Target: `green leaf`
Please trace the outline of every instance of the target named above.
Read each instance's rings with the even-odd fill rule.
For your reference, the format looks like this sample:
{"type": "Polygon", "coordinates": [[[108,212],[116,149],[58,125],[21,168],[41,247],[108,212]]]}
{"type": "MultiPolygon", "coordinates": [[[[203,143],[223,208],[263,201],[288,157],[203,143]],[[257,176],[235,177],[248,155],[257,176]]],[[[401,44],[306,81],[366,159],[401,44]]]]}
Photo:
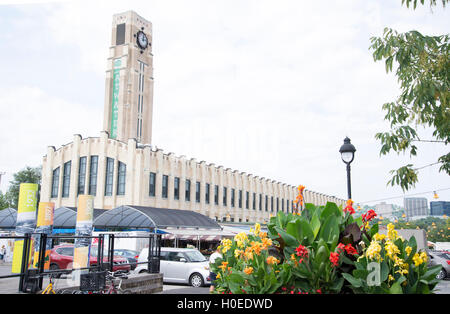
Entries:
{"type": "Polygon", "coordinates": [[[323,239],[324,241],[329,242],[333,241],[335,237],[335,236],[339,236],[339,227],[337,223],[337,219],[335,215],[330,215],[325,221],[321,230],[319,234],[319,237],[323,239]]]}
{"type": "Polygon", "coordinates": [[[338,216],[340,212],[339,209],[335,203],[327,202],[327,203],[324,209],[321,214],[320,219],[322,221],[326,221],[326,219],[332,215],[338,216]]]}
{"type": "Polygon", "coordinates": [[[338,279],[334,281],[333,281],[332,285],[328,288],[333,291],[340,292],[342,288],[344,282],[344,278],[342,277],[338,279]]]}
{"type": "Polygon", "coordinates": [[[352,286],[357,288],[362,287],[363,283],[361,279],[357,278],[355,278],[351,275],[347,273],[342,273],[342,275],[352,286]]]}
{"type": "Polygon", "coordinates": [[[304,243],[304,240],[306,240],[309,246],[310,245],[311,245],[315,238],[313,232],[309,223],[303,219],[301,219],[300,222],[300,227],[303,233],[303,238],[301,242],[304,243]]]}
{"type": "Polygon", "coordinates": [[[380,266],[380,279],[382,283],[388,279],[389,272],[390,270],[388,265],[386,261],[387,260],[383,260],[383,261],[380,266]]]}
{"type": "Polygon", "coordinates": [[[297,247],[299,244],[298,240],[293,236],[289,234],[280,228],[279,227],[275,227],[275,230],[279,233],[281,237],[287,245],[293,247],[297,247]]]}
{"type": "Polygon", "coordinates": [[[404,276],[400,276],[397,281],[393,284],[389,290],[389,293],[394,294],[402,294],[403,292],[401,285],[406,279],[404,276]]]}
{"type": "Polygon", "coordinates": [[[314,239],[315,239],[320,229],[321,224],[320,221],[319,216],[315,213],[312,218],[311,223],[311,227],[313,234],[314,239]]]}

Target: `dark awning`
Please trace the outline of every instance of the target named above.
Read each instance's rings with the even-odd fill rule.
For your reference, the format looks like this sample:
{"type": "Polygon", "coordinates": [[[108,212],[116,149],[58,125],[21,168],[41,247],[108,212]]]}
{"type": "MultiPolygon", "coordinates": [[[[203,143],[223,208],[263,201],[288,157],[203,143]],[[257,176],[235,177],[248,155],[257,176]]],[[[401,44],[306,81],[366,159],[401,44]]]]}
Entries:
{"type": "Polygon", "coordinates": [[[17,217],[17,210],[12,208],[6,208],[2,210],[0,210],[0,228],[3,229],[15,229],[17,217]]]}
{"type": "MultiPolygon", "coordinates": [[[[75,228],[76,224],[77,208],[75,207],[60,207],[56,209],[55,208],[54,217],[54,225],[53,223],[54,228],[63,228],[61,229],[70,228],[75,228]]],[[[94,207],[94,219],[107,210],[101,209],[95,209],[94,207]]]]}
{"type": "Polygon", "coordinates": [[[192,211],[186,210],[171,209],[148,207],[127,205],[123,205],[113,209],[106,211],[94,219],[94,226],[98,228],[153,228],[162,229],[170,227],[175,228],[191,228],[214,229],[221,229],[220,225],[213,220],[206,216],[192,211]]]}

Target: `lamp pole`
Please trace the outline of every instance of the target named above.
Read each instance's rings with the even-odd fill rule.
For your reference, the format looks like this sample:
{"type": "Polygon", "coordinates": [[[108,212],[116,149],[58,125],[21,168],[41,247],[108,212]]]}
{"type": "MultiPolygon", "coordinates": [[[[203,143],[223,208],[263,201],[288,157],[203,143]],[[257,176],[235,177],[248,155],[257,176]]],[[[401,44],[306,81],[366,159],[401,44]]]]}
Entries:
{"type": "Polygon", "coordinates": [[[347,185],[348,195],[348,199],[349,199],[353,198],[351,196],[351,179],[350,172],[351,170],[350,163],[348,163],[346,164],[347,176],[347,185]]]}
{"type": "Polygon", "coordinates": [[[352,145],[350,140],[347,136],[344,140],[344,143],[340,148],[339,152],[341,153],[341,157],[343,161],[346,165],[347,175],[347,181],[348,199],[351,199],[351,186],[350,169],[351,171],[350,165],[351,163],[354,159],[354,155],[356,150],[354,146],[355,145],[352,145]]]}

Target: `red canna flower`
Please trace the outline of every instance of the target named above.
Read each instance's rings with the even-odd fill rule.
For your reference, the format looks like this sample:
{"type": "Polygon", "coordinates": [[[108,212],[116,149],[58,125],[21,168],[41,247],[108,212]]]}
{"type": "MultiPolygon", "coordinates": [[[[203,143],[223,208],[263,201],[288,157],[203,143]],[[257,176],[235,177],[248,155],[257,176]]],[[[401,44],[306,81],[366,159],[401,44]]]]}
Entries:
{"type": "Polygon", "coordinates": [[[351,244],[347,244],[345,247],[345,252],[346,250],[347,254],[352,255],[358,255],[357,251],[356,250],[351,244]]]}
{"type": "Polygon", "coordinates": [[[308,257],[308,252],[305,246],[300,245],[295,249],[296,253],[297,256],[308,257]]]}
{"type": "Polygon", "coordinates": [[[338,266],[339,262],[339,255],[340,257],[339,253],[335,252],[331,252],[330,255],[329,259],[332,264],[336,267],[338,266]]]}
{"type": "Polygon", "coordinates": [[[377,215],[374,210],[370,209],[367,213],[362,215],[363,222],[367,222],[370,221],[377,216],[377,215]]]}
{"type": "Polygon", "coordinates": [[[346,207],[342,210],[345,212],[349,212],[350,214],[354,214],[355,212],[354,208],[352,207],[353,203],[353,202],[350,198],[347,202],[346,207]]]}
{"type": "Polygon", "coordinates": [[[345,245],[341,243],[339,243],[337,247],[341,254],[345,249],[345,245]]]}

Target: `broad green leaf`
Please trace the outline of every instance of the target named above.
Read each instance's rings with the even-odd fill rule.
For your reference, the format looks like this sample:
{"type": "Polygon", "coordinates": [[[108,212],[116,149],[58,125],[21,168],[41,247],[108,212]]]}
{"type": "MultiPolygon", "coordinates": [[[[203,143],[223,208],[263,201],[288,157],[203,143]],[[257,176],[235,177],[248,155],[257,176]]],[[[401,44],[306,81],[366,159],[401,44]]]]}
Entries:
{"type": "Polygon", "coordinates": [[[320,229],[321,224],[320,221],[319,216],[315,213],[312,218],[311,223],[311,227],[313,234],[314,239],[315,239],[320,229]]]}

